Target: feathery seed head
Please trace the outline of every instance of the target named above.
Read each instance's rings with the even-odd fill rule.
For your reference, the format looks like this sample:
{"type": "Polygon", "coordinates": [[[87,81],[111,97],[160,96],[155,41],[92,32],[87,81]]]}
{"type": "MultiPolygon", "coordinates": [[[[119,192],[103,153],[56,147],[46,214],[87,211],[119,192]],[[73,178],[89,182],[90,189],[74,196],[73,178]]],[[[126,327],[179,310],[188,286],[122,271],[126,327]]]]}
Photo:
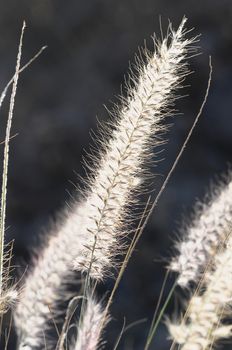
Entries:
{"type": "Polygon", "coordinates": [[[15,289],[11,288],[7,290],[2,292],[2,294],[0,297],[0,316],[1,316],[9,310],[9,308],[12,308],[16,303],[18,299],[18,293],[15,289]]]}
{"type": "Polygon", "coordinates": [[[146,63],[138,68],[139,76],[135,78],[134,87],[130,88],[114,121],[114,126],[108,142],[104,144],[98,161],[93,168],[92,175],[88,177],[88,187],[81,201],[73,203],[72,208],[65,214],[63,219],[56,229],[47,246],[39,257],[34,269],[28,276],[15,315],[15,322],[21,343],[33,349],[44,344],[44,337],[48,321],[55,316],[51,314],[59,300],[63,300],[66,282],[73,277],[73,269],[87,273],[90,277],[100,280],[104,278],[115,262],[115,256],[123,251],[123,237],[129,233],[131,221],[130,209],[135,205],[135,192],[143,181],[145,176],[144,163],[150,160],[151,148],[160,144],[160,138],[165,128],[162,123],[172,105],[175,98],[174,94],[188,71],[186,60],[189,48],[194,40],[183,39],[185,18],[176,32],[171,29],[167,39],[160,43],[156,43],[155,51],[152,55],[147,53],[146,63]]]}
{"type": "Polygon", "coordinates": [[[147,63],[138,69],[140,73],[133,87],[128,90],[128,96],[118,113],[115,127],[96,168],[93,178],[85,195],[87,199],[83,204],[83,208],[79,208],[86,219],[86,229],[89,242],[86,246],[85,253],[75,259],[74,268],[78,270],[90,270],[90,275],[95,278],[102,279],[109,268],[114,262],[115,253],[121,250],[119,238],[125,235],[128,230],[128,217],[127,212],[134,203],[134,195],[138,185],[142,184],[144,180],[144,164],[150,157],[150,151],[154,139],[154,145],[160,144],[159,138],[164,128],[161,124],[169,107],[175,98],[173,94],[181,81],[188,72],[185,61],[188,51],[188,47],[193,40],[183,40],[183,33],[184,19],[177,32],[170,31],[169,40],[165,39],[161,44],[156,43],[156,49],[154,54],[147,54],[147,63]]]}
{"type": "Polygon", "coordinates": [[[201,210],[198,202],[193,222],[189,226],[184,228],[184,236],[183,241],[177,244],[177,250],[179,251],[179,255],[175,258],[174,258],[169,267],[172,270],[179,273],[178,280],[178,284],[183,287],[187,287],[190,281],[198,282],[208,264],[212,264],[215,255],[220,245],[225,243],[227,237],[231,229],[232,221],[231,222],[232,212],[232,173],[229,173],[226,183],[224,183],[216,188],[208,203],[201,203],[201,210]]]}
{"type": "Polygon", "coordinates": [[[169,331],[173,338],[177,343],[182,344],[181,350],[190,350],[194,349],[205,350],[213,349],[215,344],[222,339],[228,338],[232,336],[232,325],[223,325],[223,320],[229,315],[228,311],[232,303],[232,237],[231,235],[226,249],[216,255],[214,268],[208,276],[208,278],[205,284],[205,290],[200,288],[198,295],[192,297],[187,313],[183,320],[179,325],[175,324],[169,324],[169,331]]]}
{"type": "Polygon", "coordinates": [[[103,321],[105,326],[108,321],[108,318],[104,316],[106,316],[102,307],[101,303],[97,302],[92,296],[88,295],[87,298],[87,302],[81,323],[79,324],[78,331],[77,339],[73,345],[72,350],[96,350],[99,348],[101,340],[101,333],[102,325],[103,321]]]}

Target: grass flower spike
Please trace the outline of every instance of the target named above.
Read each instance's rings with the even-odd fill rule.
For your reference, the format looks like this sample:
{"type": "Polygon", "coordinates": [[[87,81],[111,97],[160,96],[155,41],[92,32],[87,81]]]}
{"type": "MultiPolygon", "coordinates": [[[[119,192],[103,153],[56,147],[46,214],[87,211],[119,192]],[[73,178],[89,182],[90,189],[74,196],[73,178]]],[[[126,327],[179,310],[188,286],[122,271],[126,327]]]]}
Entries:
{"type": "Polygon", "coordinates": [[[87,301],[85,309],[83,313],[83,318],[80,324],[78,324],[78,334],[77,339],[75,343],[72,348],[72,350],[97,350],[100,345],[101,339],[101,333],[102,323],[106,324],[105,315],[104,311],[99,301],[97,303],[93,296],[89,295],[87,297],[87,301]]]}
{"type": "Polygon", "coordinates": [[[95,170],[94,175],[89,184],[89,189],[86,193],[86,200],[79,208],[84,221],[81,228],[88,233],[88,249],[84,248],[81,254],[77,255],[73,266],[79,270],[88,270],[91,264],[90,275],[101,280],[111,265],[116,252],[121,250],[118,239],[128,233],[128,219],[127,210],[134,205],[134,192],[145,179],[144,162],[152,158],[151,148],[160,144],[160,134],[166,128],[161,124],[175,98],[173,94],[187,72],[186,62],[185,61],[191,41],[183,39],[183,28],[185,21],[184,19],[177,32],[170,31],[170,37],[165,39],[161,44],[156,44],[155,54],[147,54],[147,64],[138,67],[139,76],[133,88],[129,88],[127,98],[115,117],[114,128],[109,143],[103,146],[105,149],[95,170]]]}
{"type": "Polygon", "coordinates": [[[232,219],[232,176],[231,172],[228,176],[226,183],[223,184],[214,189],[214,196],[211,195],[211,200],[207,203],[197,204],[198,209],[201,205],[201,210],[197,209],[196,212],[195,217],[191,225],[183,229],[185,236],[182,242],[178,243],[177,247],[179,254],[172,262],[170,266],[171,269],[179,273],[178,282],[182,287],[187,287],[190,281],[198,282],[204,271],[207,265],[216,253],[219,245],[224,242],[231,229],[232,219]]]}
{"type": "Polygon", "coordinates": [[[127,235],[131,221],[131,215],[128,215],[129,209],[135,205],[134,193],[145,179],[144,163],[151,160],[151,151],[152,147],[160,144],[160,137],[165,128],[161,123],[172,108],[176,90],[181,84],[188,71],[186,60],[191,45],[193,41],[185,39],[184,19],[176,32],[170,29],[168,37],[160,43],[155,42],[155,53],[146,53],[146,62],[138,67],[138,77],[132,77],[133,88],[129,87],[127,96],[114,118],[113,126],[108,142],[102,141],[102,152],[99,159],[95,164],[82,199],[73,203],[71,208],[67,209],[60,221],[53,230],[51,238],[47,246],[40,255],[34,268],[27,277],[25,284],[15,315],[15,323],[19,337],[20,349],[34,349],[43,347],[49,320],[55,317],[57,312],[56,306],[59,301],[67,297],[66,284],[74,278],[73,269],[83,272],[87,272],[89,276],[101,281],[115,263],[115,256],[122,251],[122,237],[127,235]]]}
{"type": "Polygon", "coordinates": [[[206,289],[201,295],[193,296],[186,316],[180,325],[170,324],[169,327],[169,331],[176,342],[182,344],[181,350],[205,350],[214,349],[218,341],[232,336],[232,324],[225,323],[224,325],[223,320],[230,315],[230,309],[232,302],[232,236],[230,236],[226,249],[215,257],[215,267],[214,271],[207,274],[206,285],[206,289]]]}

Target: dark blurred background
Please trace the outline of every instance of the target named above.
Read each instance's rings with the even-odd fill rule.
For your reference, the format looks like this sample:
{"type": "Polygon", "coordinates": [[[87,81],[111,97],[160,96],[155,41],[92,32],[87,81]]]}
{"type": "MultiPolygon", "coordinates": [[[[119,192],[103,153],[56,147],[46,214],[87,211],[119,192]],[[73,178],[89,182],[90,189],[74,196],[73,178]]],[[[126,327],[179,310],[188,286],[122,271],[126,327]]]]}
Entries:
{"type": "MultiPolygon", "coordinates": [[[[165,33],[170,18],[176,28],[185,14],[188,18],[188,28],[194,28],[192,35],[201,34],[199,45],[201,54],[191,59],[191,68],[194,73],[186,79],[188,85],[182,93],[188,96],[178,102],[178,108],[182,115],[170,120],[175,123],[168,134],[169,142],[160,157],[166,159],[154,168],[154,189],[159,188],[179,149],[198,111],[205,92],[209,73],[208,56],[212,56],[213,78],[206,108],[189,144],[144,233],[125,273],[111,310],[112,322],[106,335],[108,344],[106,348],[112,349],[121,328],[125,316],[127,325],[138,320],[144,320],[127,331],[120,342],[119,349],[142,349],[164,276],[166,259],[171,256],[172,244],[183,216],[187,218],[196,199],[202,197],[209,183],[215,176],[226,170],[231,157],[230,150],[232,142],[231,132],[232,82],[232,4],[231,0],[177,1],[169,0],[108,0],[70,1],[1,0],[0,5],[0,89],[2,90],[14,72],[18,41],[23,19],[28,23],[24,41],[23,56],[24,63],[45,43],[49,47],[38,60],[21,75],[17,93],[12,134],[19,133],[11,142],[7,218],[7,240],[15,238],[15,260],[24,264],[30,264],[32,246],[36,245],[38,234],[45,232],[48,223],[69,199],[69,192],[75,192],[72,183],[79,183],[76,173],[83,174],[81,158],[91,141],[90,130],[96,130],[96,115],[101,121],[108,118],[104,103],[109,109],[120,91],[129,63],[134,61],[134,55],[146,39],[148,48],[152,48],[151,34],[160,32],[160,15],[165,33]]],[[[170,346],[165,329],[162,325],[155,338],[152,349],[167,350],[170,346]]],[[[8,103],[7,99],[1,112],[0,140],[4,139],[8,103]]],[[[182,298],[176,295],[167,312],[177,314],[176,302],[182,298]]],[[[113,282],[108,280],[102,291],[112,288],[113,282]]],[[[171,280],[167,286],[166,294],[171,284],[171,280]]]]}

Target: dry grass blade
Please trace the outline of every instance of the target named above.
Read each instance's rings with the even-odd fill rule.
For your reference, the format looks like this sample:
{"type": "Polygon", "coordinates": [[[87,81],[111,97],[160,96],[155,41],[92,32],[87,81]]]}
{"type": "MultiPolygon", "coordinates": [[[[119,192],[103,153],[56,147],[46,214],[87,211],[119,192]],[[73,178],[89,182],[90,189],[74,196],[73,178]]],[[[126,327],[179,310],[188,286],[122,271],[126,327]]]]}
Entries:
{"type": "MultiPolygon", "coordinates": [[[[42,53],[46,48],[46,46],[43,46],[26,64],[19,69],[18,73],[21,73],[33,63],[42,53]]],[[[2,92],[0,96],[0,109],[3,103],[9,88],[14,81],[15,76],[13,76],[9,81],[2,92]]]]}
{"type": "Polygon", "coordinates": [[[78,306],[78,302],[82,297],[79,296],[72,298],[68,305],[66,314],[64,322],[58,342],[56,349],[57,350],[62,350],[67,349],[67,345],[66,348],[64,345],[67,340],[67,334],[70,323],[73,316],[78,306]]]}
{"type": "Polygon", "coordinates": [[[11,128],[14,109],[16,93],[20,67],[21,58],[22,50],[22,45],[24,33],[26,25],[24,21],[23,25],[19,45],[16,65],[15,74],[13,80],[13,84],[10,102],[6,132],[5,140],[4,153],[3,169],[2,180],[1,205],[0,220],[0,296],[2,295],[4,286],[4,254],[5,232],[5,226],[6,208],[7,186],[8,173],[9,153],[9,145],[11,128]]]}

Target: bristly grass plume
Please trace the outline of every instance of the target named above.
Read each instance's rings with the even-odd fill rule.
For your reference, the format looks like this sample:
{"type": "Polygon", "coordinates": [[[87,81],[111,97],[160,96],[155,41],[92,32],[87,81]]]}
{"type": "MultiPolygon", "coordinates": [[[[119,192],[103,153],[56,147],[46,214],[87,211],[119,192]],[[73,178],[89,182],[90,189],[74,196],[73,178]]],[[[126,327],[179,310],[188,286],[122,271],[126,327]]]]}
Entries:
{"type": "Polygon", "coordinates": [[[181,344],[181,350],[206,350],[215,349],[219,341],[228,338],[232,336],[232,326],[231,321],[225,323],[224,320],[231,315],[232,295],[232,237],[230,233],[229,239],[225,241],[225,249],[221,248],[215,256],[214,264],[209,266],[204,277],[203,283],[200,284],[198,290],[193,296],[190,301],[186,314],[183,319],[179,324],[169,323],[169,329],[170,333],[175,341],[179,344],[181,344]]]}
{"type": "Polygon", "coordinates": [[[107,323],[107,319],[106,321],[103,307],[99,301],[98,303],[90,293],[87,297],[87,301],[85,305],[85,310],[83,310],[83,317],[81,321],[77,327],[77,337],[76,341],[72,344],[72,350],[96,350],[102,346],[101,338],[101,331],[102,323],[107,323]]]}
{"type": "Polygon", "coordinates": [[[198,210],[193,222],[187,231],[188,235],[184,239],[179,247],[180,255],[172,262],[171,267],[179,272],[178,282],[180,286],[185,288],[192,280],[197,286],[197,287],[187,306],[186,312],[183,318],[178,323],[174,322],[168,322],[169,331],[176,344],[179,344],[181,350],[211,350],[216,348],[219,341],[228,338],[232,336],[232,327],[231,322],[225,320],[231,313],[232,289],[232,194],[232,188],[231,171],[229,171],[225,181],[217,186],[214,185],[213,194],[208,202],[203,202],[201,211],[198,210]]]}
{"type": "MultiPolygon", "coordinates": [[[[161,134],[166,130],[163,122],[166,116],[171,113],[177,90],[181,85],[188,71],[186,60],[194,40],[185,38],[186,31],[184,27],[186,20],[184,19],[176,32],[170,27],[168,35],[162,42],[155,41],[154,53],[145,52],[145,61],[137,66],[138,75],[132,77],[133,87],[128,84],[128,92],[116,114],[110,131],[104,131],[104,137],[108,134],[109,142],[100,141],[102,150],[88,178],[87,187],[83,192],[82,198],[75,201],[65,210],[58,223],[54,228],[47,246],[42,251],[32,270],[28,275],[18,304],[14,315],[15,323],[19,339],[19,349],[36,349],[44,346],[49,321],[52,317],[56,320],[58,312],[56,304],[69,296],[66,285],[74,276],[74,269],[87,274],[87,279],[102,280],[115,265],[115,257],[124,250],[124,242],[123,237],[128,235],[131,225],[131,209],[135,204],[135,196],[147,176],[144,165],[153,158],[151,152],[153,146],[161,144],[161,134]]],[[[54,348],[54,344],[46,343],[47,349],[54,348]]],[[[84,313],[81,321],[85,319],[84,313]]]]}
{"type": "Polygon", "coordinates": [[[190,225],[183,228],[182,242],[176,244],[179,255],[174,259],[170,265],[170,269],[178,273],[178,284],[183,287],[187,287],[190,282],[198,282],[202,276],[207,265],[211,263],[219,246],[227,237],[231,229],[232,221],[232,173],[229,172],[224,182],[217,186],[213,185],[213,190],[209,193],[207,195],[208,200],[202,203],[198,202],[196,206],[194,218],[190,225]]]}

